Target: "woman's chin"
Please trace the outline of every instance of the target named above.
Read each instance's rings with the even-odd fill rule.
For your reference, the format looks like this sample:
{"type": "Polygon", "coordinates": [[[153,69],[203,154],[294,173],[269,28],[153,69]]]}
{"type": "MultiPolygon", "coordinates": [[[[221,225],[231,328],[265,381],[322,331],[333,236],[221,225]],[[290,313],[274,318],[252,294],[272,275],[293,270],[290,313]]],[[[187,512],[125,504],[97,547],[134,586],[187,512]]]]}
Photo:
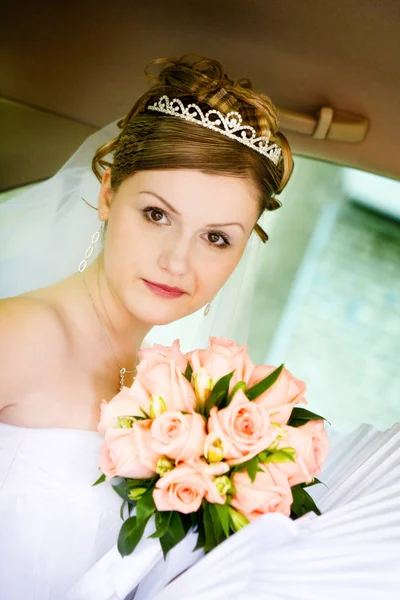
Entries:
{"type": "Polygon", "coordinates": [[[134,311],[135,316],[141,321],[151,327],[168,325],[193,313],[197,309],[193,309],[178,307],[165,307],[162,306],[154,308],[147,307],[147,310],[134,311]]]}
{"type": "Polygon", "coordinates": [[[178,320],[188,316],[202,307],[202,305],[197,297],[186,295],[176,298],[168,298],[162,297],[146,289],[144,294],[142,288],[131,293],[125,297],[125,305],[133,317],[150,327],[167,325],[178,320]]]}

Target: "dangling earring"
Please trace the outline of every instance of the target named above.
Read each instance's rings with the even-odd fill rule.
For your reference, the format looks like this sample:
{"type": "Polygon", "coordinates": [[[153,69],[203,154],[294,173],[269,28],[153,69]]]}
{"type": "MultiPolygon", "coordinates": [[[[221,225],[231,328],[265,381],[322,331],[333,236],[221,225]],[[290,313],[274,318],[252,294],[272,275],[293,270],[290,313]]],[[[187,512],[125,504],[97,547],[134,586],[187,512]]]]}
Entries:
{"type": "Polygon", "coordinates": [[[206,306],[204,310],[204,316],[207,316],[209,314],[211,307],[211,303],[213,302],[214,298],[213,298],[206,306]]]}
{"type": "Polygon", "coordinates": [[[99,227],[97,231],[92,235],[91,242],[85,253],[85,257],[80,263],[78,268],[78,272],[82,273],[86,268],[88,263],[88,259],[92,256],[94,250],[94,246],[98,241],[104,227],[104,221],[102,216],[101,218],[101,222],[99,227]]]}

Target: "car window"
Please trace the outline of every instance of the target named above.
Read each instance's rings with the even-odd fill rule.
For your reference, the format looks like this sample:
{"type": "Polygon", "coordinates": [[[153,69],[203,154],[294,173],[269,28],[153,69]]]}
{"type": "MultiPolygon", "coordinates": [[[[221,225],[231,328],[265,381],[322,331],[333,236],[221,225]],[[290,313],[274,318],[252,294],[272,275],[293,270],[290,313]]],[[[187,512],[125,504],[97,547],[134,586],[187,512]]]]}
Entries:
{"type": "Polygon", "coordinates": [[[297,158],[294,175],[282,199],[283,208],[265,217],[264,224],[271,238],[262,254],[252,316],[250,346],[255,360],[279,364],[283,362],[298,377],[307,381],[309,408],[327,417],[333,425],[343,430],[351,430],[361,422],[371,422],[382,429],[400,420],[400,386],[398,372],[400,361],[400,183],[389,179],[305,158],[297,158]]]}

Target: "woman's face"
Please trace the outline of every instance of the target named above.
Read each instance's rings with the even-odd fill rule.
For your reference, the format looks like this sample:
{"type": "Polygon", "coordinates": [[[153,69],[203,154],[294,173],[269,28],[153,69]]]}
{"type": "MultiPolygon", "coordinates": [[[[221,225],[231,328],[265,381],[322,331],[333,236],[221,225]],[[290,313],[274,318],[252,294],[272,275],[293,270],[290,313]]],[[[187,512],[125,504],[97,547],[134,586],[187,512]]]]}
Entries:
{"type": "Polygon", "coordinates": [[[104,174],[99,201],[99,213],[108,223],[104,249],[104,266],[107,279],[112,291],[132,315],[150,325],[167,324],[194,312],[207,304],[224,284],[238,263],[258,216],[259,207],[254,186],[248,180],[232,177],[206,174],[192,170],[139,171],[125,180],[115,193],[110,188],[110,172],[104,174]]]}

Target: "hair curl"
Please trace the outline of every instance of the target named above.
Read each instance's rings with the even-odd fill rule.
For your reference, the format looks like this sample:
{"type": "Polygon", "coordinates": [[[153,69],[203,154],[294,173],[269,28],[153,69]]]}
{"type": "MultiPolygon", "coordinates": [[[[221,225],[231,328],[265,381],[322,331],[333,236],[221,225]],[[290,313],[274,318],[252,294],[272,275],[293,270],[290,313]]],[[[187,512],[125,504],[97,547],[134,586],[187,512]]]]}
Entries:
{"type": "MultiPolygon", "coordinates": [[[[275,210],[282,205],[275,197],[286,186],[293,169],[292,153],[284,135],[278,131],[278,121],[276,108],[265,94],[254,90],[249,79],[230,80],[220,62],[195,55],[186,55],[178,59],[162,58],[150,62],[144,72],[154,82],[149,91],[142,95],[129,112],[118,124],[121,130],[119,135],[99,148],[92,161],[92,168],[97,178],[101,181],[103,170],[111,166],[111,185],[115,191],[123,180],[137,171],[163,169],[195,169],[206,173],[249,178],[260,192],[260,215],[266,210],[275,210]],[[145,110],[148,104],[159,99],[163,95],[180,99],[185,103],[197,103],[202,110],[216,109],[225,114],[231,111],[238,111],[247,125],[251,125],[256,131],[257,136],[270,135],[270,140],[281,148],[282,156],[277,166],[261,154],[231,139],[211,130],[171,116],[151,113],[145,110]],[[157,76],[149,75],[149,66],[162,67],[157,76]],[[112,163],[106,160],[108,154],[114,155],[112,163]]],[[[269,238],[257,223],[254,229],[264,242],[269,238]]]]}

